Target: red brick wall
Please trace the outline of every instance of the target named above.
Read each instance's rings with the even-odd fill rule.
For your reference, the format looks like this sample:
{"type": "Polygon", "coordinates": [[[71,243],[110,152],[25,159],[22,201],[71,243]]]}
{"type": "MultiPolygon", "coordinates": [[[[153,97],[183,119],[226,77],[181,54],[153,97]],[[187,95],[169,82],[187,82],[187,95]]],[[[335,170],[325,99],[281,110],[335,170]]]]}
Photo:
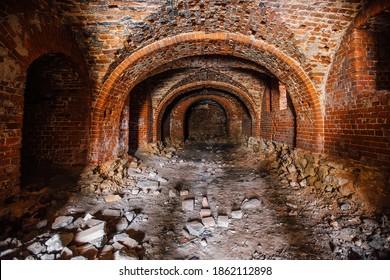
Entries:
{"type": "Polygon", "coordinates": [[[287,92],[286,97],[287,99],[281,102],[280,98],[281,98],[278,80],[270,79],[264,93],[263,98],[261,118],[261,126],[260,135],[262,138],[285,143],[295,147],[296,135],[296,120],[295,113],[291,99],[287,92]],[[281,110],[280,108],[280,104],[286,102],[288,108],[281,110]]]}
{"type": "MultiPolygon", "coordinates": [[[[92,95],[90,89],[89,73],[84,60],[71,34],[60,18],[54,6],[42,1],[3,1],[0,6],[1,19],[0,30],[0,163],[0,198],[20,190],[20,171],[25,87],[27,76],[27,69],[35,60],[48,53],[62,53],[68,57],[78,74],[84,90],[81,97],[74,97],[78,94],[73,91],[72,100],[66,100],[66,98],[59,102],[62,112],[66,102],[73,103],[76,107],[73,112],[86,116],[82,123],[75,119],[69,120],[79,127],[62,134],[58,139],[74,135],[80,140],[71,139],[66,147],[77,147],[78,152],[67,150],[67,148],[59,148],[62,159],[69,151],[69,156],[64,162],[69,165],[77,162],[76,156],[79,152],[85,158],[89,145],[87,136],[83,138],[79,137],[81,129],[88,134],[91,101],[92,95]]],[[[69,118],[64,122],[65,116],[61,117],[57,113],[58,124],[49,124],[58,128],[62,126],[69,128],[73,126],[68,124],[69,118]]],[[[66,88],[66,84],[56,86],[66,88]]],[[[66,75],[61,74],[62,78],[66,75]]]]}
{"type": "Polygon", "coordinates": [[[375,25],[370,28],[370,23],[375,22],[375,18],[382,16],[379,14],[364,20],[358,19],[358,25],[352,26],[345,36],[340,48],[335,57],[329,76],[326,90],[327,94],[326,103],[325,134],[325,152],[345,158],[358,160],[368,164],[382,166],[390,166],[390,129],[389,125],[390,113],[390,95],[388,79],[388,54],[389,42],[386,33],[377,33],[379,25],[375,25]],[[364,29],[359,28],[364,25],[364,29]]]}

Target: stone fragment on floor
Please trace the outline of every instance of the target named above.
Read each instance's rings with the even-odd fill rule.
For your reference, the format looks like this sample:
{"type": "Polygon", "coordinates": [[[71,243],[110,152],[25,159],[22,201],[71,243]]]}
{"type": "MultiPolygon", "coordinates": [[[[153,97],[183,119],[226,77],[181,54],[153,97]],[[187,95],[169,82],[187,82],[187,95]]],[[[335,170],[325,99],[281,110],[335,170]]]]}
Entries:
{"type": "Polygon", "coordinates": [[[56,230],[57,229],[64,228],[71,224],[74,218],[73,216],[61,216],[57,217],[52,225],[52,229],[56,230]]]}
{"type": "Polygon", "coordinates": [[[200,222],[194,221],[190,222],[187,222],[186,225],[187,230],[188,230],[191,235],[199,237],[204,231],[205,230],[204,226],[200,222]]]}

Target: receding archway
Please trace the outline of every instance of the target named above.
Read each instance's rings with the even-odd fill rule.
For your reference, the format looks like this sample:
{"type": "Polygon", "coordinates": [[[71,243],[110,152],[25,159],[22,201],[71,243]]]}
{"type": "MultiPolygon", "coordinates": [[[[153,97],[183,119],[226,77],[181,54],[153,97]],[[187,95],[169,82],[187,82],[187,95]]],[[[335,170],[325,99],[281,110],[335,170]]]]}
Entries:
{"type": "Polygon", "coordinates": [[[227,138],[228,134],[228,120],[226,112],[222,105],[214,100],[210,99],[203,99],[196,102],[189,107],[186,113],[185,128],[184,126],[185,136],[185,140],[194,140],[200,142],[219,139],[223,138],[227,138]]]}

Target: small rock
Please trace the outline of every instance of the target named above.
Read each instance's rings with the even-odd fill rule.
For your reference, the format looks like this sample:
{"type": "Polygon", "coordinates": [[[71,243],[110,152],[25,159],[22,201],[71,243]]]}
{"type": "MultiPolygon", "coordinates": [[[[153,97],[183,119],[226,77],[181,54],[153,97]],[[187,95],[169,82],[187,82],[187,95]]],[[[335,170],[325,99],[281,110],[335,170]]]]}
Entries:
{"type": "Polygon", "coordinates": [[[73,240],[74,234],[72,233],[65,233],[61,234],[56,234],[46,241],[45,244],[47,247],[47,252],[49,253],[61,251],[65,247],[73,240]]]}
{"type": "Polygon", "coordinates": [[[202,208],[209,208],[209,205],[207,197],[203,197],[202,200],[202,208]]]}
{"type": "Polygon", "coordinates": [[[106,203],[110,203],[115,202],[121,200],[121,197],[119,195],[115,195],[111,194],[106,197],[105,198],[106,203]]]}
{"type": "Polygon", "coordinates": [[[83,218],[84,221],[87,221],[93,218],[93,216],[89,213],[87,213],[83,218]]]}
{"type": "Polygon", "coordinates": [[[202,239],[200,243],[203,247],[207,247],[208,244],[206,239],[202,239]]]}
{"type": "Polygon", "coordinates": [[[120,250],[115,252],[114,255],[114,260],[137,260],[139,259],[137,255],[135,250],[131,249],[124,248],[120,250]]]}
{"type": "Polygon", "coordinates": [[[138,195],[140,191],[140,189],[138,188],[133,188],[131,192],[132,195],[138,195]]]}
{"type": "Polygon", "coordinates": [[[236,210],[238,211],[232,211],[231,214],[233,219],[242,219],[243,215],[243,212],[240,210],[236,210]]]}
{"type": "Polygon", "coordinates": [[[326,192],[332,192],[333,190],[334,189],[330,186],[326,186],[325,191],[326,192]]]}
{"type": "Polygon", "coordinates": [[[259,199],[255,198],[253,198],[248,201],[244,201],[241,207],[241,209],[245,210],[254,209],[255,209],[261,206],[261,203],[259,199]]]}
{"type": "Polygon", "coordinates": [[[215,222],[214,218],[212,217],[206,217],[202,219],[202,223],[203,223],[205,227],[214,227],[216,225],[215,222]]]}
{"type": "Polygon", "coordinates": [[[203,219],[203,217],[207,217],[211,216],[211,210],[209,209],[201,209],[200,214],[203,219]]]}
{"type": "Polygon", "coordinates": [[[167,183],[168,181],[168,180],[162,177],[160,177],[156,180],[159,180],[157,181],[163,184],[167,183]]]}
{"type": "Polygon", "coordinates": [[[286,206],[287,206],[293,209],[298,209],[298,206],[294,204],[287,202],[286,201],[286,206]]]}
{"type": "Polygon", "coordinates": [[[75,256],[77,257],[72,257],[71,260],[89,260],[83,256],[75,256]]]}
{"type": "Polygon", "coordinates": [[[27,250],[31,252],[32,254],[37,255],[41,253],[46,251],[46,246],[45,246],[39,242],[36,242],[32,244],[27,247],[27,250]]]}
{"type": "Polygon", "coordinates": [[[346,211],[350,209],[350,205],[347,203],[343,203],[340,207],[340,208],[342,211],[346,211]]]}
{"type": "Polygon", "coordinates": [[[380,250],[382,247],[382,245],[380,241],[375,239],[370,242],[369,243],[370,247],[375,248],[373,249],[380,250]]]}
{"type": "Polygon", "coordinates": [[[183,201],[182,202],[182,210],[185,211],[190,211],[194,210],[194,199],[188,199],[183,201]]]}
{"type": "Polygon", "coordinates": [[[85,244],[76,248],[79,254],[86,258],[90,260],[95,260],[97,257],[98,253],[98,249],[94,246],[91,244],[85,244]]]}
{"type": "Polygon", "coordinates": [[[121,212],[120,210],[112,209],[106,209],[102,210],[102,215],[105,216],[115,217],[119,217],[121,216],[121,212]]]}
{"type": "Polygon", "coordinates": [[[189,191],[187,190],[184,190],[180,191],[180,196],[183,197],[187,197],[189,195],[189,191]]]}
{"type": "Polygon", "coordinates": [[[117,232],[121,232],[127,229],[128,225],[129,225],[128,222],[127,218],[123,217],[124,218],[120,218],[116,225],[116,230],[117,232]]]}
{"type": "Polygon", "coordinates": [[[173,198],[179,195],[178,191],[175,189],[171,189],[173,190],[169,190],[169,197],[172,198],[173,198]]]}
{"type": "Polygon", "coordinates": [[[38,222],[35,227],[37,229],[41,229],[47,226],[48,222],[47,220],[43,220],[39,222],[38,222]]]}
{"type": "Polygon", "coordinates": [[[221,227],[226,227],[226,229],[229,225],[229,221],[228,216],[218,216],[218,226],[221,227]]]}
{"type": "Polygon", "coordinates": [[[105,245],[101,251],[100,256],[99,254],[99,259],[102,260],[110,260],[114,259],[113,250],[114,249],[113,246],[109,245],[105,245]]]}
{"type": "Polygon", "coordinates": [[[68,260],[72,258],[73,256],[74,255],[72,250],[67,247],[66,247],[61,251],[60,258],[60,259],[64,260],[68,260]]]}
{"type": "Polygon", "coordinates": [[[40,259],[43,260],[55,260],[55,255],[53,254],[42,254],[44,255],[40,256],[40,259]]]}
{"type": "Polygon", "coordinates": [[[129,223],[130,223],[132,222],[136,215],[134,211],[128,211],[124,213],[124,215],[129,223]]]}
{"type": "Polygon", "coordinates": [[[72,217],[74,216],[61,216],[57,217],[52,225],[52,229],[58,229],[66,227],[71,224],[74,218],[72,217]]]}
{"type": "Polygon", "coordinates": [[[141,189],[145,192],[146,190],[151,191],[157,190],[159,187],[159,182],[155,181],[152,181],[148,180],[146,181],[142,181],[138,182],[136,186],[141,189]]]}
{"type": "Polygon", "coordinates": [[[153,171],[149,173],[149,176],[153,178],[157,176],[157,173],[153,171]]]}
{"type": "Polygon", "coordinates": [[[133,248],[137,247],[138,243],[137,241],[129,237],[129,235],[125,233],[124,233],[113,236],[113,241],[115,242],[119,242],[124,245],[128,247],[129,248],[133,248]]]}
{"type": "Polygon", "coordinates": [[[199,237],[204,231],[204,226],[200,223],[196,221],[192,221],[194,222],[190,222],[186,223],[186,227],[189,232],[191,235],[199,237]]]}
{"type": "Polygon", "coordinates": [[[78,243],[82,244],[86,243],[90,243],[94,244],[99,242],[103,240],[106,234],[106,221],[95,226],[83,231],[76,233],[74,240],[78,243]]]}

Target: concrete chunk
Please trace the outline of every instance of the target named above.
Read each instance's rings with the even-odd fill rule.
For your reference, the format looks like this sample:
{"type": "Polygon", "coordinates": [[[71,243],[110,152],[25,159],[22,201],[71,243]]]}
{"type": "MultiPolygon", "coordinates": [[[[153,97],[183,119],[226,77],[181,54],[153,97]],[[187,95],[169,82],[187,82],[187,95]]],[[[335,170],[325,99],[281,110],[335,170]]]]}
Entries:
{"type": "Polygon", "coordinates": [[[47,252],[50,253],[60,251],[64,249],[73,239],[74,235],[73,233],[65,233],[61,234],[56,234],[46,241],[45,244],[47,247],[47,252]]]}
{"type": "Polygon", "coordinates": [[[46,251],[46,246],[45,246],[39,242],[36,242],[32,244],[27,247],[27,250],[31,252],[32,254],[37,255],[41,253],[46,251]]]}
{"type": "Polygon", "coordinates": [[[233,219],[242,219],[243,215],[243,212],[240,210],[236,210],[238,211],[232,211],[231,214],[233,219]]]}
{"type": "Polygon", "coordinates": [[[190,211],[194,210],[194,200],[192,199],[189,199],[182,201],[182,210],[185,211],[190,211]]]}
{"type": "Polygon", "coordinates": [[[195,221],[191,222],[186,223],[186,227],[189,232],[191,235],[199,237],[204,231],[205,229],[203,225],[199,222],[195,221]]]}
{"type": "Polygon", "coordinates": [[[71,216],[60,216],[58,217],[57,217],[52,225],[52,229],[58,229],[66,227],[71,224],[74,218],[71,216]]]}
{"type": "Polygon", "coordinates": [[[77,233],[75,236],[74,240],[78,243],[82,244],[87,243],[94,243],[98,240],[100,240],[104,238],[106,234],[106,221],[95,226],[83,231],[77,233]]]}
{"type": "Polygon", "coordinates": [[[211,215],[211,210],[209,209],[201,209],[200,214],[202,218],[205,217],[210,217],[211,215]]]}
{"type": "Polygon", "coordinates": [[[216,225],[215,222],[214,218],[212,217],[207,217],[202,219],[202,223],[203,223],[205,227],[214,227],[216,225]]]}
{"type": "Polygon", "coordinates": [[[120,210],[112,209],[105,209],[103,210],[102,211],[102,215],[104,216],[119,217],[121,216],[121,212],[120,210]]]}
{"type": "Polygon", "coordinates": [[[228,227],[229,225],[229,223],[228,216],[219,216],[218,219],[218,226],[221,227],[228,227]]]}
{"type": "Polygon", "coordinates": [[[260,207],[261,203],[259,199],[255,198],[253,198],[248,201],[244,201],[241,207],[241,209],[246,210],[252,209],[256,209],[256,208],[260,207]]]}

